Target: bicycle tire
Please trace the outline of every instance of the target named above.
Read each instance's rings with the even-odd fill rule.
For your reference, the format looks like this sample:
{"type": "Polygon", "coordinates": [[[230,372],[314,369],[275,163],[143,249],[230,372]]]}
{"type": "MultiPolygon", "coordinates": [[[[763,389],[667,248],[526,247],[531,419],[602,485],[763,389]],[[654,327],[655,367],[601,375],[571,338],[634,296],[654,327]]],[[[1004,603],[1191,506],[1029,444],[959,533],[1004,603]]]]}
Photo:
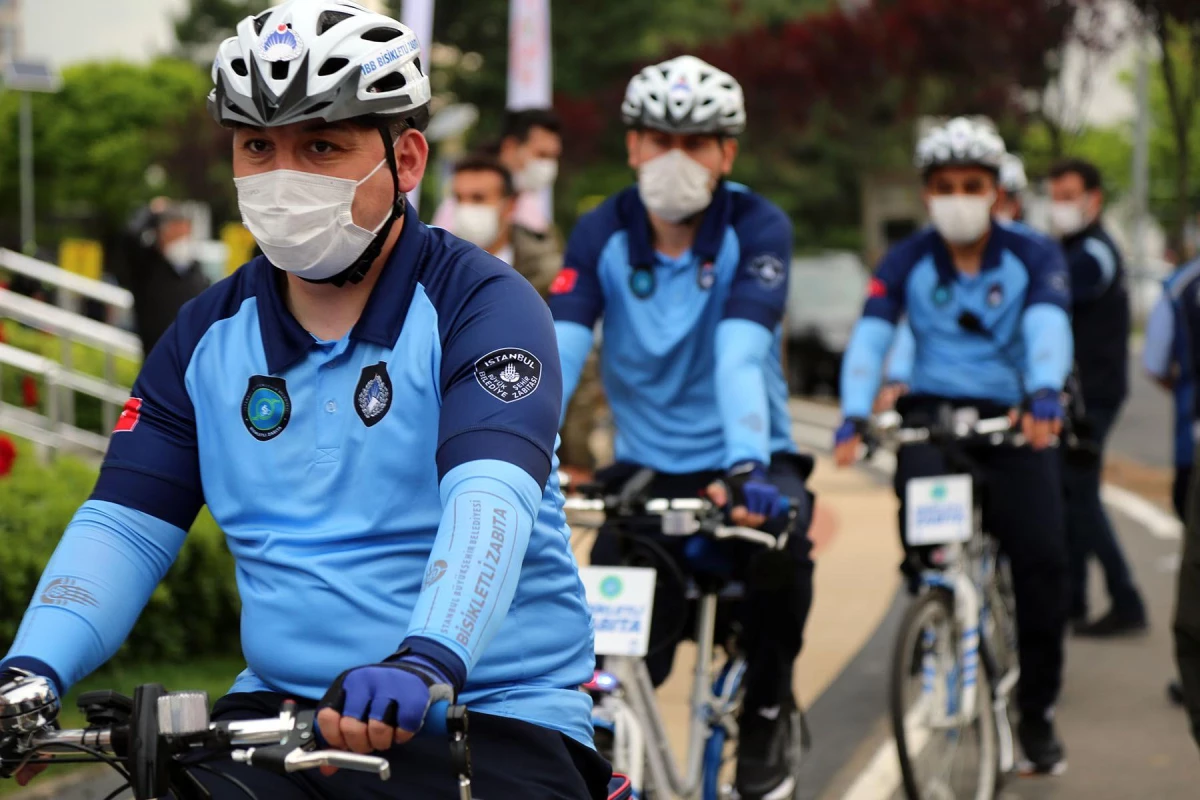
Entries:
{"type": "MultiPolygon", "coordinates": [[[[947,589],[935,588],[920,595],[907,610],[900,624],[892,660],[889,705],[892,727],[901,773],[904,796],[910,800],[923,800],[905,723],[908,711],[905,702],[905,689],[913,674],[913,655],[927,618],[934,614],[941,614],[949,623],[955,639],[954,645],[956,654],[959,646],[957,627],[955,621],[953,596],[947,589]]],[[[977,671],[976,726],[980,733],[979,776],[975,800],[993,800],[999,782],[998,757],[990,677],[982,664],[977,671]]]]}

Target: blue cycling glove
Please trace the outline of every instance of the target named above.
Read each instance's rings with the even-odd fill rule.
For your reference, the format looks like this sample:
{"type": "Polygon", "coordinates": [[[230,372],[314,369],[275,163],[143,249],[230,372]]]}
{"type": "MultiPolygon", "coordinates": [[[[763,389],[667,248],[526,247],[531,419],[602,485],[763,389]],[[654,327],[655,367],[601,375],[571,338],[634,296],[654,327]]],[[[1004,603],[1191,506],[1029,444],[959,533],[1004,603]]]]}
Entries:
{"type": "Polygon", "coordinates": [[[365,722],[372,719],[413,734],[419,731],[432,704],[442,700],[454,703],[459,689],[452,670],[423,655],[414,654],[405,647],[381,663],[357,667],[344,671],[332,684],[319,704],[319,708],[329,707],[341,714],[365,722]]]}
{"type": "Polygon", "coordinates": [[[861,436],[866,427],[866,422],[862,418],[852,417],[844,420],[835,433],[835,447],[850,441],[854,438],[861,436]]]}
{"type": "Polygon", "coordinates": [[[1035,392],[1030,399],[1029,406],[1029,412],[1036,421],[1057,421],[1063,418],[1063,409],[1059,392],[1051,389],[1042,389],[1035,392]]]}
{"type": "Polygon", "coordinates": [[[749,512],[771,518],[777,517],[787,510],[787,503],[776,486],[769,481],[765,465],[754,461],[749,461],[734,465],[727,474],[726,482],[732,493],[731,506],[745,506],[749,512]]]}

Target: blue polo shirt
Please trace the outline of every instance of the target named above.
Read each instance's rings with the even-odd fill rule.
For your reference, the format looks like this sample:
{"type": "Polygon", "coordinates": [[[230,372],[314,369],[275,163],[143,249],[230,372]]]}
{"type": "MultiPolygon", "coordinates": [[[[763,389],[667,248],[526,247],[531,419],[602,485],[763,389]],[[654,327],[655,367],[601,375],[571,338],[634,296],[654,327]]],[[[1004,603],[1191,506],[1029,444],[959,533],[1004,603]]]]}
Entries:
{"type": "Polygon", "coordinates": [[[317,341],[285,308],[282,273],[260,257],[185,306],[173,327],[149,356],[114,434],[95,489],[47,569],[43,584],[66,579],[91,602],[49,603],[40,589],[10,654],[50,664],[63,684],[70,684],[113,653],[173,557],[201,506],[207,503],[234,555],[242,604],[242,644],[248,667],[233,685],[233,691],[273,690],[316,700],[343,670],[387,658],[404,639],[450,666],[470,708],[536,723],[591,742],[590,699],[576,688],[589,679],[594,668],[591,623],[552,469],[562,384],[552,321],[536,291],[510,267],[444,231],[423,226],[410,208],[399,241],[354,329],[340,341],[317,341]],[[81,617],[88,629],[70,636],[81,617]]]}
{"type": "Polygon", "coordinates": [[[1159,379],[1171,381],[1175,415],[1174,436],[1174,462],[1176,466],[1189,466],[1193,464],[1195,443],[1193,439],[1195,380],[1192,351],[1197,345],[1193,335],[1196,315],[1192,309],[1197,305],[1197,291],[1200,287],[1200,261],[1194,261],[1179,268],[1165,279],[1163,292],[1147,320],[1142,364],[1150,374],[1159,379]]]}
{"type": "Polygon", "coordinates": [[[1067,269],[1061,249],[1046,237],[997,223],[992,226],[978,275],[959,273],[940,234],[928,227],[893,248],[885,257],[869,285],[863,316],[851,337],[842,372],[842,405],[846,418],[868,418],[879,385],[880,371],[900,318],[906,314],[913,338],[910,391],[914,394],[1016,405],[1027,395],[1042,389],[1060,390],[1071,367],[1072,345],[1069,317],[1070,290],[1067,269]]]}
{"type": "Polygon", "coordinates": [[[567,243],[563,271],[551,289],[550,306],[556,323],[568,397],[592,342],[592,327],[602,318],[601,377],[616,427],[615,458],[675,474],[721,469],[742,461],[768,462],[772,453],[793,451],[787,388],[780,357],[792,241],[792,225],[782,210],[737,183],[721,182],[704,214],[691,249],[673,258],[655,250],[647,211],[635,186],[625,189],[582,218],[567,243]]]}

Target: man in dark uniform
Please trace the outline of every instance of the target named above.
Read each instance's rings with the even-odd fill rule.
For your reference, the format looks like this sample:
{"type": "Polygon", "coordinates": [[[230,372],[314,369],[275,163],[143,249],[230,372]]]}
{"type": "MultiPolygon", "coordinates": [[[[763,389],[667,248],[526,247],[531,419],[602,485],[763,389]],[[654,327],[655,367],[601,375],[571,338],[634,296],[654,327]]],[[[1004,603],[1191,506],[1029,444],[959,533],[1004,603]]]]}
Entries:
{"type": "Polygon", "coordinates": [[[1083,160],[1068,160],[1055,165],[1050,172],[1051,224],[1054,233],[1061,238],[1070,271],[1072,303],[1071,309],[1076,358],[1086,415],[1080,430],[1099,447],[1100,457],[1066,459],[1063,474],[1067,503],[1067,522],[1071,575],[1071,613],[1077,635],[1108,636],[1144,630],[1147,625],[1145,608],[1100,498],[1103,447],[1128,393],[1130,309],[1120,252],[1100,222],[1103,198],[1100,173],[1095,166],[1083,160]],[[1101,563],[1111,603],[1108,613],[1089,623],[1087,617],[1087,558],[1093,553],[1101,563]]]}

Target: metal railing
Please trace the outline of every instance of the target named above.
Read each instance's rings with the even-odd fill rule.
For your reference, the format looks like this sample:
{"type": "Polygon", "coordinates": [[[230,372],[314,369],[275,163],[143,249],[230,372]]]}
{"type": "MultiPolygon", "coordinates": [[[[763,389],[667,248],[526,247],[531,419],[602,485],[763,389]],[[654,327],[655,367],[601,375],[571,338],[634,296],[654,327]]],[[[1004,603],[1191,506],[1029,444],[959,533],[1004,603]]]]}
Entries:
{"type": "Polygon", "coordinates": [[[110,431],[131,390],[117,382],[115,359],[119,356],[139,361],[143,355],[140,339],[132,333],[75,313],[79,298],[86,298],[126,312],[133,307],[132,294],[125,289],[78,275],[0,247],[0,268],[54,287],[59,307],[0,288],[0,319],[10,319],[57,338],[61,349],[58,361],[6,344],[0,346],[0,369],[10,368],[40,377],[46,388],[45,414],[0,401],[0,429],[47,447],[51,453],[64,449],[86,455],[102,455],[106,450],[108,437],[75,426],[75,393],[79,393],[100,399],[102,429],[110,431]],[[85,344],[103,353],[102,378],[86,374],[73,369],[73,344],[85,344]]]}

